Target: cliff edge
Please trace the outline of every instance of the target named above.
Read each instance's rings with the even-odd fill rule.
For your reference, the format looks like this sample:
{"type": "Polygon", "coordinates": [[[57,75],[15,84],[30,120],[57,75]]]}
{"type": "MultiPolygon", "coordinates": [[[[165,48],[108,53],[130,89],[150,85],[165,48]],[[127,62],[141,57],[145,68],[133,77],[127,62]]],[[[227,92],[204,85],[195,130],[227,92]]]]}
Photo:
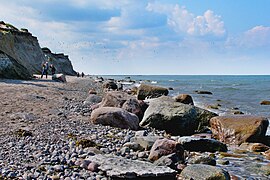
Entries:
{"type": "MultiPolygon", "coordinates": [[[[27,29],[18,29],[12,25],[6,23],[0,20],[0,78],[21,79],[30,79],[33,74],[41,74],[42,67],[42,63],[48,60],[46,57],[39,44],[37,37],[33,36],[27,29]]],[[[63,54],[49,54],[48,56],[52,58],[58,71],[56,72],[61,73],[69,75],[76,75],[76,73],[73,69],[72,65],[68,57],[63,54]]]]}

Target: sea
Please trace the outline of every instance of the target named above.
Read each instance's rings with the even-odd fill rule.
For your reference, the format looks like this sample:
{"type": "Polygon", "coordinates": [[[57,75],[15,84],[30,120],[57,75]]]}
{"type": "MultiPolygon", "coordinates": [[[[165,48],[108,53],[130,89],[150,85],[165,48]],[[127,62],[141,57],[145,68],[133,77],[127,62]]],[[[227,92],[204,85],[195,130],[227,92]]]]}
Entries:
{"type": "MultiPolygon", "coordinates": [[[[191,95],[196,106],[204,108],[219,114],[220,115],[232,114],[237,110],[249,115],[257,115],[265,117],[270,120],[270,105],[261,105],[260,102],[264,100],[270,101],[270,75],[105,75],[101,77],[117,80],[132,80],[136,81],[135,85],[141,83],[145,83],[170,88],[169,96],[175,96],[181,94],[187,94],[191,95]],[[194,91],[208,91],[212,93],[212,95],[204,94],[198,94],[194,91]],[[210,106],[219,108],[217,109],[209,108],[210,106]]],[[[270,127],[267,132],[267,135],[270,135],[270,127]]]]}

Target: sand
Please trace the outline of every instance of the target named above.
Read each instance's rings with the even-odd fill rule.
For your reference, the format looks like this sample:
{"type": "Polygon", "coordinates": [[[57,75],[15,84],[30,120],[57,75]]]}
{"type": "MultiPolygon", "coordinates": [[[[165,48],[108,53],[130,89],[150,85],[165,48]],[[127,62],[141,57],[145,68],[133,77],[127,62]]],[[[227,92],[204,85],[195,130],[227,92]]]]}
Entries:
{"type": "MultiPolygon", "coordinates": [[[[95,83],[88,77],[84,78],[78,77],[67,76],[67,83],[64,83],[52,81],[50,76],[48,76],[48,79],[36,79],[24,81],[25,80],[20,80],[0,79],[0,127],[0,135],[8,133],[14,131],[14,129],[23,128],[28,128],[32,129],[36,126],[47,121],[58,117],[62,113],[64,108],[66,108],[67,104],[82,103],[88,95],[88,91],[90,88],[97,87],[95,83]]],[[[75,118],[80,119],[87,120],[89,117],[78,114],[73,114],[66,117],[69,118],[75,118]]]]}

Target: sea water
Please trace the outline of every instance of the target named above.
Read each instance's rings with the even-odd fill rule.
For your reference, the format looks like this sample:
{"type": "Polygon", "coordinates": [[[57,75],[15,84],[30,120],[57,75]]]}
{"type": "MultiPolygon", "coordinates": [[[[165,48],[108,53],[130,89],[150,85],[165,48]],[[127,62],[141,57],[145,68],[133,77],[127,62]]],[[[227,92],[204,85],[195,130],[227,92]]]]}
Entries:
{"type": "MultiPolygon", "coordinates": [[[[196,106],[208,109],[221,115],[227,114],[231,114],[237,109],[245,114],[256,115],[262,116],[270,119],[270,106],[266,105],[262,105],[259,103],[263,100],[270,100],[270,75],[128,75],[131,79],[137,82],[142,82],[159,86],[167,87],[168,88],[170,87],[174,90],[170,90],[169,95],[171,96],[175,96],[179,94],[187,94],[191,95],[196,106]],[[212,95],[202,94],[198,94],[195,92],[196,90],[203,91],[208,91],[212,92],[212,95]],[[212,109],[208,107],[212,105],[218,107],[218,109],[212,109]]],[[[112,78],[116,80],[124,79],[128,76],[124,75],[115,75],[111,76],[104,76],[102,77],[112,78]]],[[[270,134],[270,127],[267,134],[270,134]]]]}

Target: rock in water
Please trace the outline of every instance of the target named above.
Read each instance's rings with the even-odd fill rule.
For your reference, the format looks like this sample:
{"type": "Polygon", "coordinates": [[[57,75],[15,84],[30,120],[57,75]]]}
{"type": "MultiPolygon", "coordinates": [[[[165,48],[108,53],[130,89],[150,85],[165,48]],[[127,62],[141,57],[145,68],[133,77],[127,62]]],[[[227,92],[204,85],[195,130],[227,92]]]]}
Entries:
{"type": "Polygon", "coordinates": [[[229,180],[230,178],[229,173],[220,168],[214,166],[201,164],[196,164],[188,166],[181,172],[180,176],[182,179],[186,179],[203,180],[208,180],[212,179],[221,180],[229,180]]]}
{"type": "Polygon", "coordinates": [[[185,137],[180,137],[178,140],[179,143],[183,145],[184,149],[189,151],[204,152],[213,152],[220,151],[225,152],[227,151],[227,147],[226,144],[224,144],[218,141],[213,139],[203,138],[196,137],[184,136],[185,137]]]}
{"type": "Polygon", "coordinates": [[[194,104],[193,100],[191,96],[187,94],[181,94],[175,97],[174,98],[176,102],[178,102],[186,104],[194,105],[194,104]]]}
{"type": "Polygon", "coordinates": [[[215,117],[210,120],[211,128],[212,131],[214,136],[222,142],[223,142],[227,144],[232,144],[239,145],[244,142],[261,142],[265,136],[269,122],[266,118],[258,116],[244,115],[236,115],[234,116],[221,116],[215,117]]]}
{"type": "Polygon", "coordinates": [[[154,98],[159,97],[163,95],[167,96],[169,92],[167,88],[160,87],[156,86],[153,86],[145,84],[141,84],[138,89],[137,92],[137,99],[142,100],[144,100],[146,98],[154,98]]]}
{"type": "Polygon", "coordinates": [[[270,105],[270,101],[266,100],[264,100],[259,103],[262,105],[270,105]]]}
{"type": "Polygon", "coordinates": [[[127,111],[121,108],[113,107],[102,107],[96,109],[91,113],[91,117],[90,120],[95,124],[110,125],[108,126],[116,127],[124,129],[128,129],[137,130],[139,127],[139,121],[138,117],[134,114],[130,113],[127,111]]]}
{"type": "Polygon", "coordinates": [[[173,170],[168,167],[164,166],[157,166],[149,162],[134,160],[127,159],[120,157],[101,155],[96,155],[94,156],[89,156],[88,158],[91,162],[95,162],[99,164],[99,168],[100,170],[105,172],[107,176],[108,176],[113,179],[121,178],[126,179],[141,179],[139,178],[148,179],[154,179],[152,178],[168,180],[175,179],[176,171],[173,170]]]}
{"type": "Polygon", "coordinates": [[[205,125],[209,125],[209,120],[213,117],[217,115],[209,111],[198,108],[194,106],[176,102],[170,97],[163,96],[163,97],[158,98],[151,100],[149,106],[145,112],[143,119],[140,123],[140,126],[145,127],[151,127],[163,130],[174,135],[191,135],[201,126],[205,125]]]}

